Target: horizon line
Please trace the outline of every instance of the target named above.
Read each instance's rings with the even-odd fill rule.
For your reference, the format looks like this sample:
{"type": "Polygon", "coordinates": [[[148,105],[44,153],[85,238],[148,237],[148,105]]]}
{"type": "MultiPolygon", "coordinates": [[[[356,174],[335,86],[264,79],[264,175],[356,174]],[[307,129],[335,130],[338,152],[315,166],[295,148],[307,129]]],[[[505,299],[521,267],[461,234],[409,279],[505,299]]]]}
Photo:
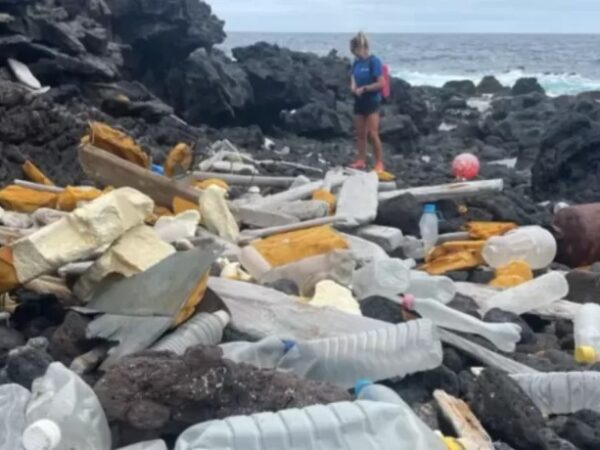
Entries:
{"type": "MultiPolygon", "coordinates": [[[[370,35],[527,35],[554,36],[558,35],[565,36],[600,36],[600,32],[509,32],[494,32],[472,31],[461,32],[443,31],[426,31],[404,32],[394,32],[390,31],[384,32],[366,32],[370,35]]],[[[261,31],[255,30],[229,30],[225,29],[226,33],[266,34],[318,34],[326,35],[345,34],[353,34],[357,31],[274,31],[265,30],[261,31]]]]}

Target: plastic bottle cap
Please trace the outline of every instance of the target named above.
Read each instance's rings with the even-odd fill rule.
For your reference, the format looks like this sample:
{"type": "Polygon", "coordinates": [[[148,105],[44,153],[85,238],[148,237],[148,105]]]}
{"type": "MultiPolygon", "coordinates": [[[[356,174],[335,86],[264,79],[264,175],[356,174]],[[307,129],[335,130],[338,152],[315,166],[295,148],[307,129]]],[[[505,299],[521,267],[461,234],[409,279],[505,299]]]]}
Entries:
{"type": "Polygon", "coordinates": [[[152,164],[151,169],[152,172],[162,175],[164,175],[164,170],[163,166],[156,164],[152,164]]]}
{"type": "Polygon", "coordinates": [[[465,447],[459,442],[454,438],[450,437],[443,437],[443,441],[445,445],[448,450],[465,450],[465,447]]]}
{"type": "Polygon", "coordinates": [[[436,205],[434,204],[425,204],[423,209],[424,213],[436,213],[436,205]]]}
{"type": "Polygon", "coordinates": [[[367,379],[361,379],[356,382],[354,387],[355,395],[359,395],[360,393],[364,388],[373,384],[373,382],[367,379]]]}
{"type": "Polygon", "coordinates": [[[594,347],[588,346],[578,346],[575,351],[575,358],[578,363],[591,364],[595,364],[598,360],[598,355],[594,347]]]}
{"type": "Polygon", "coordinates": [[[41,419],[28,426],[24,431],[22,437],[22,444],[25,450],[53,450],[59,445],[62,435],[60,428],[55,422],[47,419],[41,419]]]}
{"type": "Polygon", "coordinates": [[[286,353],[296,346],[296,342],[292,340],[288,340],[284,339],[282,342],[284,346],[284,353],[286,353]]]}
{"type": "Polygon", "coordinates": [[[405,294],[403,297],[403,306],[408,309],[412,310],[416,299],[414,295],[410,294],[405,294]]]}
{"type": "Polygon", "coordinates": [[[230,320],[230,316],[227,312],[223,310],[219,310],[212,314],[220,321],[224,327],[228,325],[230,320]]]}

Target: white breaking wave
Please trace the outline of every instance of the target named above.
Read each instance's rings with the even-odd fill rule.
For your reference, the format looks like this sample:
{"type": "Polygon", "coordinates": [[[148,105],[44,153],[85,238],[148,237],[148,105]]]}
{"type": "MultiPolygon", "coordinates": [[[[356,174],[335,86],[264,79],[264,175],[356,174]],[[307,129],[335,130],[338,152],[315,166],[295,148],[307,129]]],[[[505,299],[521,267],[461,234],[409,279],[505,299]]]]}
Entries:
{"type": "MultiPolygon", "coordinates": [[[[505,86],[512,87],[519,78],[528,77],[535,77],[544,88],[548,95],[555,96],[568,94],[570,95],[577,94],[582,92],[600,90],[600,80],[591,79],[575,73],[530,73],[520,70],[512,70],[507,72],[492,74],[505,86]]],[[[403,79],[412,85],[419,86],[428,86],[441,87],[448,81],[470,79],[476,84],[487,74],[455,74],[427,73],[416,71],[399,71],[393,70],[393,76],[403,79]]]]}

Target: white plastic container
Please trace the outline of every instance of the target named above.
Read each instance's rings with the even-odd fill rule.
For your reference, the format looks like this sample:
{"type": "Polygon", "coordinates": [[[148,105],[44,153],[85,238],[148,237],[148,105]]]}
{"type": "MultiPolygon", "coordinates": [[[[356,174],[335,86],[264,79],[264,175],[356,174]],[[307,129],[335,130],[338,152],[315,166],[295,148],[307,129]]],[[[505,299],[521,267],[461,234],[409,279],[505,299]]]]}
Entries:
{"type": "Polygon", "coordinates": [[[501,292],[485,300],[479,302],[482,312],[485,313],[493,308],[497,308],[520,315],[536,309],[541,308],[562,299],[568,294],[569,288],[568,283],[564,275],[559,272],[553,271],[528,282],[501,292]]]}
{"type": "Polygon", "coordinates": [[[229,322],[230,318],[229,314],[225,311],[218,311],[214,313],[201,313],[197,314],[175,330],[174,332],[166,336],[153,346],[151,350],[162,351],[170,351],[182,356],[187,348],[199,345],[217,345],[222,341],[223,331],[229,322]]]}
{"type": "Polygon", "coordinates": [[[519,325],[512,323],[488,323],[449,307],[435,300],[418,298],[409,300],[408,295],[404,306],[417,312],[422,317],[430,320],[436,325],[446,329],[464,332],[479,335],[485,338],[494,344],[500,350],[506,352],[514,352],[516,345],[520,340],[522,331],[519,325]]]}
{"type": "Polygon", "coordinates": [[[420,447],[421,436],[420,431],[414,428],[412,421],[406,419],[406,411],[402,406],[386,403],[362,401],[310,406],[303,409],[289,409],[274,413],[261,413],[248,416],[239,416],[202,423],[189,428],[181,434],[176,443],[175,450],[325,450],[407,450],[430,449],[430,447],[420,447]]]}
{"type": "Polygon", "coordinates": [[[410,294],[418,298],[429,298],[434,299],[444,304],[450,303],[456,295],[457,289],[452,279],[444,276],[430,276],[427,272],[415,270],[410,270],[410,284],[405,293],[410,294]]]}
{"type": "Polygon", "coordinates": [[[291,341],[284,341],[274,336],[270,336],[257,342],[234,342],[219,345],[223,352],[223,357],[237,363],[244,363],[252,365],[259,368],[266,368],[271,369],[277,366],[287,351],[295,344],[291,341]]]}
{"type": "Polygon", "coordinates": [[[148,441],[135,444],[125,447],[121,448],[117,450],[168,450],[166,445],[163,440],[154,440],[152,441],[148,441]]]}
{"type": "Polygon", "coordinates": [[[61,441],[62,437],[61,429],[59,427],[54,421],[46,419],[41,419],[28,426],[23,432],[22,443],[25,450],[53,450],[57,449],[61,441]]]}
{"type": "Polygon", "coordinates": [[[436,208],[436,204],[424,204],[423,213],[419,224],[421,237],[424,245],[425,256],[436,244],[439,236],[439,226],[436,208]]]}
{"type": "Polygon", "coordinates": [[[21,435],[26,426],[25,421],[25,409],[31,395],[29,391],[20,385],[14,384],[6,384],[0,386],[0,449],[21,450],[21,435]]]}
{"type": "Polygon", "coordinates": [[[523,260],[527,262],[532,269],[541,269],[550,265],[556,256],[557,248],[556,240],[550,232],[539,226],[526,226],[511,231],[501,236],[492,237],[487,240],[482,252],[483,259],[492,267],[496,268],[504,266],[515,260],[523,260]]]}
{"type": "Polygon", "coordinates": [[[408,288],[410,281],[410,271],[407,267],[401,260],[395,258],[377,259],[354,273],[353,284],[353,291],[357,299],[361,301],[374,296],[380,296],[396,300],[408,288]]]}
{"type": "Polygon", "coordinates": [[[49,366],[44,376],[34,381],[32,388],[32,396],[26,411],[26,422],[29,426],[43,419],[54,422],[59,428],[61,437],[57,446],[51,448],[58,450],[111,450],[111,436],[106,418],[101,405],[92,389],[73,372],[66,368],[61,363],[55,362],[49,366]]]}
{"type": "Polygon", "coordinates": [[[417,320],[395,325],[382,324],[382,328],[366,332],[346,334],[330,338],[305,341],[297,341],[295,346],[282,358],[277,367],[282,370],[289,370],[301,377],[314,380],[330,382],[344,388],[351,388],[357,380],[365,378],[377,381],[390,378],[401,377],[414,373],[433,369],[441,365],[443,357],[441,343],[434,325],[430,320],[417,320]]]}
{"type": "Polygon", "coordinates": [[[511,375],[541,411],[543,415],[570,414],[582,410],[591,410],[600,413],[600,372],[586,371],[584,372],[568,372],[521,374],[511,375]]]}
{"type": "Polygon", "coordinates": [[[385,386],[372,383],[366,380],[361,380],[355,386],[355,394],[358,400],[379,402],[398,405],[402,408],[403,419],[409,428],[413,431],[414,441],[414,449],[441,450],[446,450],[443,440],[430,429],[413,411],[396,392],[385,386]]]}
{"type": "Polygon", "coordinates": [[[582,306],[578,311],[575,317],[574,322],[575,354],[575,358],[579,363],[594,364],[600,360],[600,305],[588,303],[582,306]]]}

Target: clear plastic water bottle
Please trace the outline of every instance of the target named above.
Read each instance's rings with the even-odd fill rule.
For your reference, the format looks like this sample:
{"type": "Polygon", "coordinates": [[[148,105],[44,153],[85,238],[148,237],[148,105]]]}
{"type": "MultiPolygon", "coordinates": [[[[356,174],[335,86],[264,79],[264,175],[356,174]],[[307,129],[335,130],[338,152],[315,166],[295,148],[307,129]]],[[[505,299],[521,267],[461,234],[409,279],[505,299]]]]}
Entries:
{"type": "Polygon", "coordinates": [[[452,279],[444,276],[432,276],[425,272],[416,270],[411,270],[410,275],[410,284],[405,293],[414,295],[417,298],[429,298],[437,300],[441,303],[446,304],[452,301],[457,293],[457,289],[452,279]]]}
{"type": "Polygon", "coordinates": [[[21,450],[21,435],[25,427],[25,409],[31,395],[29,391],[20,385],[14,384],[8,384],[0,386],[0,449],[21,450]]]}
{"type": "Polygon", "coordinates": [[[366,265],[354,273],[353,282],[353,291],[357,299],[361,301],[369,297],[378,296],[386,297],[395,300],[408,288],[410,281],[410,270],[402,260],[394,258],[385,258],[376,260],[366,265]]]}
{"type": "Polygon", "coordinates": [[[506,352],[514,352],[517,343],[521,338],[521,327],[513,323],[488,323],[449,307],[433,299],[411,298],[411,296],[405,296],[405,306],[417,312],[422,317],[430,320],[438,326],[447,329],[479,335],[485,338],[491,342],[499,349],[506,352]]]}
{"type": "Polygon", "coordinates": [[[525,260],[532,269],[541,269],[550,265],[556,256],[557,250],[557,244],[555,238],[550,232],[539,226],[526,226],[511,231],[501,236],[496,236],[488,239],[482,251],[482,255],[484,259],[491,267],[496,268],[504,266],[515,260],[525,260]]]}
{"type": "Polygon", "coordinates": [[[407,420],[408,412],[402,405],[368,401],[355,401],[312,406],[302,409],[290,409],[277,412],[260,413],[249,416],[238,416],[201,423],[188,428],[179,436],[174,450],[205,450],[209,449],[250,450],[404,450],[429,449],[440,450],[445,447],[419,445],[423,440],[423,429],[415,427],[414,421],[407,420]]]}
{"type": "Polygon", "coordinates": [[[117,450],[168,450],[166,445],[163,440],[154,440],[152,441],[148,441],[135,444],[125,447],[121,448],[117,450]]]}
{"type": "Polygon", "coordinates": [[[368,380],[360,380],[355,385],[355,394],[359,400],[379,402],[398,405],[402,408],[403,419],[413,432],[414,444],[414,449],[443,450],[447,449],[442,439],[431,430],[413,411],[395,391],[383,385],[375,384],[368,380]]]}
{"type": "Polygon", "coordinates": [[[295,342],[287,340],[280,339],[274,336],[270,336],[257,342],[233,342],[219,345],[223,352],[223,357],[237,363],[244,363],[252,365],[259,368],[264,368],[271,369],[277,367],[283,357],[295,344],[295,342]]]}
{"type": "Polygon", "coordinates": [[[49,366],[44,376],[34,381],[32,388],[32,396],[26,411],[26,423],[28,427],[23,435],[23,444],[26,450],[37,450],[41,449],[54,450],[111,450],[111,435],[103,409],[93,390],[73,372],[66,368],[61,363],[55,362],[49,366]]]}
{"type": "Polygon", "coordinates": [[[439,234],[439,227],[437,213],[435,204],[425,204],[423,210],[423,214],[420,221],[420,232],[424,245],[425,255],[436,245],[439,234]]]}
{"type": "Polygon", "coordinates": [[[541,308],[562,299],[568,294],[569,288],[568,283],[564,275],[559,272],[553,271],[518,286],[508,289],[480,302],[481,309],[484,314],[493,308],[497,308],[520,315],[536,309],[541,308]]]}
{"type": "Polygon", "coordinates": [[[582,306],[577,313],[574,320],[575,356],[576,361],[580,363],[593,364],[600,360],[600,305],[589,303],[582,306]]]}
{"type": "Polygon", "coordinates": [[[561,414],[571,414],[581,410],[590,410],[600,413],[600,372],[585,371],[583,372],[563,372],[547,373],[517,374],[511,376],[532,400],[545,416],[561,414]]]}
{"type": "Polygon", "coordinates": [[[229,314],[225,311],[218,311],[214,313],[201,313],[197,314],[175,330],[175,331],[162,339],[152,347],[152,350],[161,351],[170,351],[182,356],[187,348],[199,345],[217,345],[222,341],[223,331],[229,322],[230,318],[229,314]]]}

